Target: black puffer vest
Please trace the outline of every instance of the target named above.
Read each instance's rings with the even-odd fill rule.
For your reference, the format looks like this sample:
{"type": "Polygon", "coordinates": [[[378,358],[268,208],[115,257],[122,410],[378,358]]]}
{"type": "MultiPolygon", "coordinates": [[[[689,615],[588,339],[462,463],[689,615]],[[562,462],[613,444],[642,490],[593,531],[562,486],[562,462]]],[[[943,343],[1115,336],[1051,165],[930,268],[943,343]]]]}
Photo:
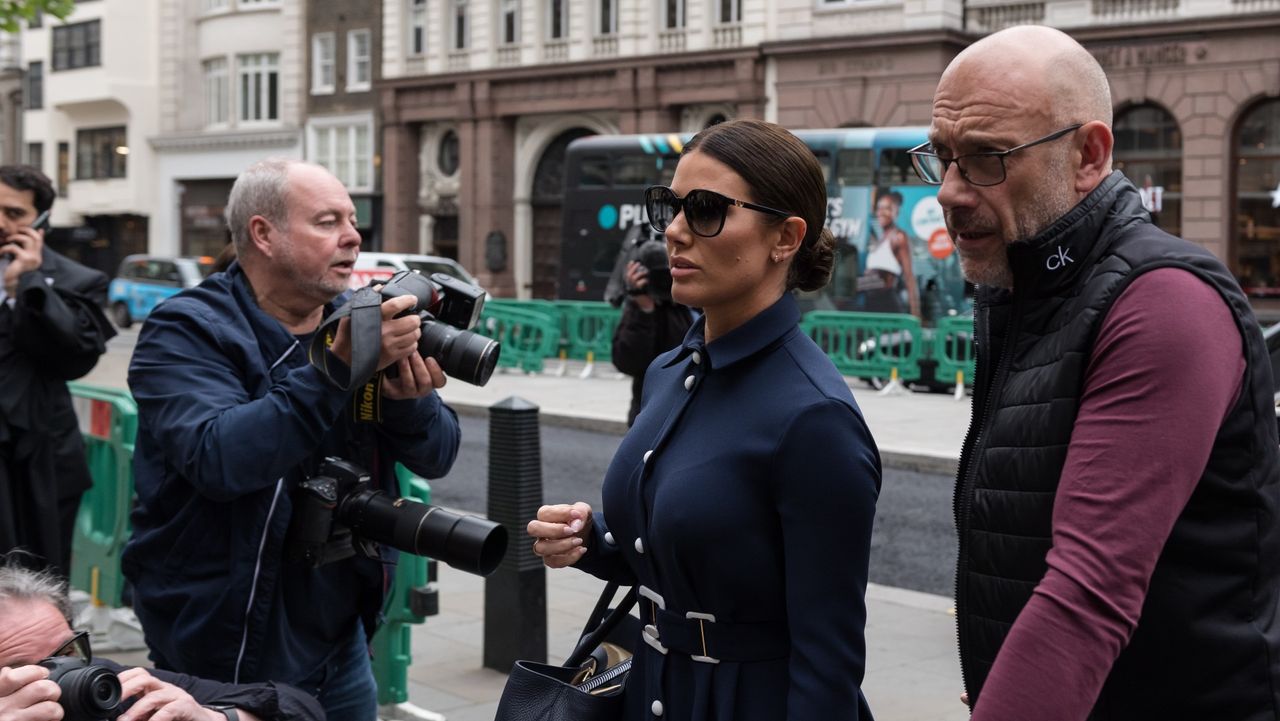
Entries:
{"type": "Polygon", "coordinates": [[[962,452],[954,501],[960,544],[957,579],[957,610],[962,669],[968,694],[976,700],[1009,629],[1047,569],[1053,505],[1096,335],[1113,302],[1138,275],[1161,266],[1186,269],[1216,289],[1230,306],[1244,341],[1247,366],[1242,392],[1220,428],[1205,471],[1157,562],[1137,629],[1113,666],[1090,719],[1275,720],[1280,712],[1280,451],[1276,441],[1271,369],[1262,338],[1247,301],[1226,268],[1206,250],[1152,227],[1135,189],[1118,171],[1035,240],[1009,248],[1016,293],[980,288],[975,316],[978,366],[973,406],[974,418],[962,452]]]}

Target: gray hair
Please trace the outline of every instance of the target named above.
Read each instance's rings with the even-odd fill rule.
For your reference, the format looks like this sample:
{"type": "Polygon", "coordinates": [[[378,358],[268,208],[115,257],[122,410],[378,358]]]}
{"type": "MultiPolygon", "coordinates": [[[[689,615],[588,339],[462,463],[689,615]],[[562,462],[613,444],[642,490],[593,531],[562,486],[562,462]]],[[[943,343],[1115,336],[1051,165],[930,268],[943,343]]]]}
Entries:
{"type": "Polygon", "coordinates": [[[255,215],[263,217],[273,225],[283,229],[287,227],[288,211],[286,200],[289,170],[300,161],[286,158],[273,157],[255,163],[238,176],[230,192],[225,211],[226,222],[239,257],[244,258],[250,245],[248,221],[255,215]]]}
{"type": "Polygon", "coordinates": [[[0,606],[15,602],[44,602],[56,607],[70,625],[72,622],[72,608],[65,583],[59,576],[48,570],[32,570],[21,565],[10,556],[0,567],[0,606]]]}

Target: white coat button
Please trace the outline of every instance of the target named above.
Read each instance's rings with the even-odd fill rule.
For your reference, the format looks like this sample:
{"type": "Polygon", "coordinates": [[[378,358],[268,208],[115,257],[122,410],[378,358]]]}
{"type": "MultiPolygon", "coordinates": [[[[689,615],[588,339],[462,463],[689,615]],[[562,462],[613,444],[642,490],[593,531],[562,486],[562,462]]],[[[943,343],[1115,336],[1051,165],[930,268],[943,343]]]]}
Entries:
{"type": "Polygon", "coordinates": [[[692,389],[694,385],[695,381],[695,376],[691,375],[686,378],[684,382],[684,386],[687,391],[692,389]]]}
{"type": "Polygon", "coordinates": [[[701,364],[701,356],[699,352],[695,351],[691,355],[691,359],[694,364],[701,364]]]}
{"type": "Polygon", "coordinates": [[[643,456],[643,463],[647,463],[653,453],[652,449],[645,452],[643,456]]]}
{"type": "Polygon", "coordinates": [[[644,545],[642,539],[636,538],[634,543],[634,547],[637,553],[642,554],[644,553],[644,545]]]}
{"type": "Polygon", "coordinates": [[[659,717],[663,715],[664,708],[662,703],[658,700],[654,700],[651,705],[651,710],[654,716],[659,717]]]}
{"type": "Polygon", "coordinates": [[[604,536],[604,541],[609,545],[615,545],[615,540],[613,535],[611,532],[607,532],[604,536]]]}

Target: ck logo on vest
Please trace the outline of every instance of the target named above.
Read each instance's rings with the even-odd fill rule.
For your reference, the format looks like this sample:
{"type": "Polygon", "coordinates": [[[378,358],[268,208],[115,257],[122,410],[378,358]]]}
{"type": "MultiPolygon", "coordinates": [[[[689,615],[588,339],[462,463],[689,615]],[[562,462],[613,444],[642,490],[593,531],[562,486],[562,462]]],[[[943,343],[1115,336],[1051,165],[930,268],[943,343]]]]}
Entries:
{"type": "Polygon", "coordinates": [[[1074,262],[1067,251],[1058,246],[1056,254],[1049,256],[1046,261],[1046,268],[1051,271],[1055,271],[1065,267],[1066,264],[1074,262]]]}

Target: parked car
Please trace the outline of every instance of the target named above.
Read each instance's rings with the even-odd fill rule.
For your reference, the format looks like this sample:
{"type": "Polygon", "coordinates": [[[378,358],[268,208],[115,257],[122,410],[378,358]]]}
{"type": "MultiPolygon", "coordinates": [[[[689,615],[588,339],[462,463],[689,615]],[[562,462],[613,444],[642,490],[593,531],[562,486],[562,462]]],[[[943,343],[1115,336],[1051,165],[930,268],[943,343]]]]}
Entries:
{"type": "Polygon", "coordinates": [[[129,328],[133,322],[144,320],[159,303],[184,289],[196,286],[211,272],[214,260],[210,257],[166,257],[146,255],[129,255],[121,263],[116,277],[110,284],[108,298],[109,307],[113,319],[120,328],[129,328]]]}
{"type": "Polygon", "coordinates": [[[375,252],[361,252],[358,256],[350,280],[350,287],[355,288],[367,285],[371,280],[388,278],[396,272],[404,270],[415,270],[426,275],[437,273],[444,273],[476,286],[481,287],[473,276],[455,260],[444,257],[428,255],[375,252]]]}

